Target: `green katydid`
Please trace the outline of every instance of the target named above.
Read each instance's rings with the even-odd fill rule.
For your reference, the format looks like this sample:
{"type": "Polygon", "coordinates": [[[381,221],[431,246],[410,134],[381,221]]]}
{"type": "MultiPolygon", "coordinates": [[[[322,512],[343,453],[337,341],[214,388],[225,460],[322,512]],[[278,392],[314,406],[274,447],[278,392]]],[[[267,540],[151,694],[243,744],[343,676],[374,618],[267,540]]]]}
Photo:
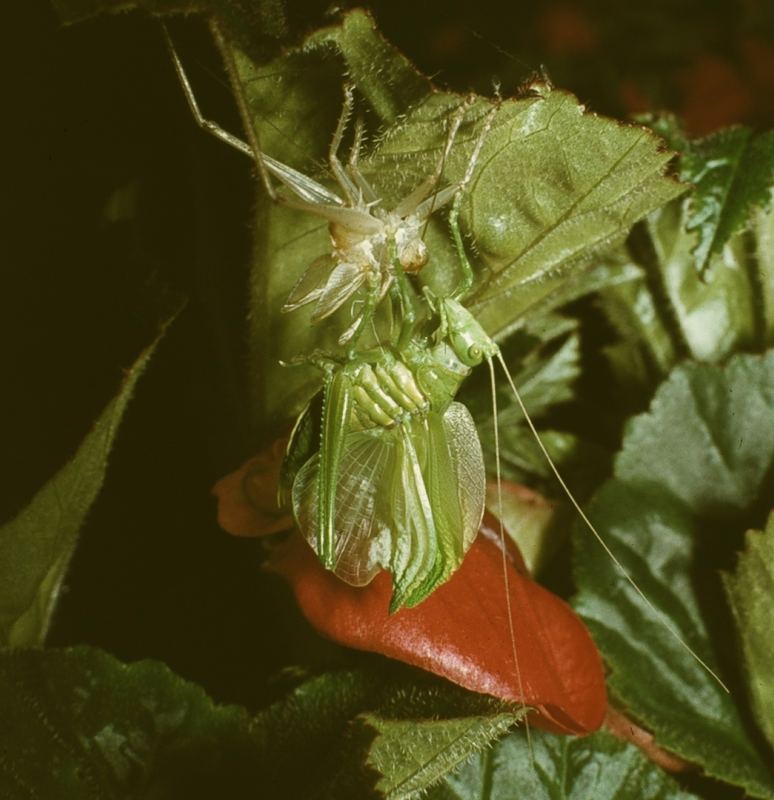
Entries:
{"type": "Polygon", "coordinates": [[[199,125],[237,149],[257,159],[266,190],[274,200],[329,220],[332,252],[309,265],[289,295],[283,312],[314,303],[313,323],[329,317],[363,286],[366,297],[352,324],[338,338],[349,349],[344,360],[318,354],[298,359],[318,364],[325,374],[321,450],[297,473],[292,492],[297,520],[326,567],[350,582],[362,586],[384,565],[395,575],[396,591],[392,606],[415,605],[455,571],[476,534],[484,511],[485,475],[480,441],[469,411],[452,399],[472,367],[497,353],[497,347],[457,300],[470,289],[474,280],[457,223],[463,191],[472,174],[495,109],[485,116],[462,180],[438,189],[444,166],[471,101],[464,99],[448,120],[446,138],[434,170],[390,211],[381,210],[377,194],[357,165],[363,125],[356,123],[353,148],[345,167],[337,155],[353,106],[352,87],[345,87],[344,105],[329,151],[329,165],[343,197],[297,171],[252,148],[203,117],[176,51],[167,37],[169,49],[189,105],[199,125]],[[414,298],[406,275],[419,271],[428,260],[423,235],[429,216],[454,199],[449,218],[465,276],[457,296],[433,302],[439,330],[415,335],[414,298]],[[357,343],[388,293],[401,322],[397,343],[359,351],[357,343]],[[392,512],[387,505],[356,499],[353,481],[362,487],[369,464],[376,470],[366,494],[391,475],[401,482],[393,494],[392,512]],[[274,175],[294,196],[277,195],[269,177],[274,175]]]}
{"type": "MultiPolygon", "coordinates": [[[[462,181],[437,190],[443,167],[469,103],[463,103],[449,121],[447,139],[435,170],[390,212],[376,212],[379,198],[357,168],[357,155],[363,128],[356,126],[354,148],[345,169],[336,155],[352,108],[351,90],[345,90],[345,104],[328,158],[344,199],[306,176],[258,151],[202,116],[175,50],[169,41],[171,54],[195,120],[200,126],[256,161],[267,193],[278,202],[325,218],[331,224],[332,254],[310,265],[291,293],[283,310],[289,311],[315,302],[313,321],[322,320],[347,303],[362,286],[367,291],[364,304],[339,341],[349,347],[345,358],[315,353],[299,360],[319,365],[324,374],[320,448],[310,456],[298,442],[308,440],[309,410],[298,419],[289,453],[294,509],[299,526],[325,566],[350,583],[363,584],[383,565],[392,571],[394,584],[393,609],[418,603],[454,572],[475,535],[484,509],[484,471],[478,434],[467,409],[452,399],[473,367],[487,360],[494,384],[493,357],[500,362],[529,427],[557,480],[584,522],[651,611],[661,616],[618,561],[575,499],[544,446],[495,343],[461,302],[474,281],[457,222],[462,198],[496,107],[487,115],[462,181]],[[437,299],[425,292],[427,316],[417,324],[406,273],[419,271],[428,258],[422,237],[428,217],[454,198],[448,220],[464,273],[461,285],[451,297],[437,299]],[[396,342],[361,351],[356,345],[388,292],[398,308],[401,324],[396,342]],[[295,197],[276,194],[269,176],[277,178],[295,197]],[[309,455],[302,466],[298,454],[309,455]]],[[[695,654],[666,619],[660,618],[667,630],[722,685],[715,673],[695,654]]]]}
{"type": "Polygon", "coordinates": [[[292,482],[293,509],[300,528],[327,568],[352,585],[366,585],[382,567],[392,572],[394,588],[392,608],[417,605],[456,570],[477,533],[484,510],[485,478],[483,455],[476,427],[467,408],[453,398],[473,367],[499,353],[497,347],[472,316],[455,298],[433,300],[438,327],[411,337],[405,344],[387,345],[359,353],[342,364],[319,356],[314,359],[324,372],[320,448],[297,472],[292,482]]]}

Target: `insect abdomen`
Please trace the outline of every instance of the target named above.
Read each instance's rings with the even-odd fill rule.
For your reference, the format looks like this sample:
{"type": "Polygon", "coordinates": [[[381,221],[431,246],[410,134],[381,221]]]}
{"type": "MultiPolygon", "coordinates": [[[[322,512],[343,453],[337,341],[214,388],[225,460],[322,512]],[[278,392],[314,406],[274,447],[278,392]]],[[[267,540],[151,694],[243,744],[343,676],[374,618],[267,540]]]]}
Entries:
{"type": "Polygon", "coordinates": [[[399,359],[385,361],[376,365],[366,364],[359,365],[354,376],[352,419],[354,429],[367,429],[377,427],[390,428],[414,416],[426,413],[430,407],[428,399],[419,387],[413,374],[399,359]]]}

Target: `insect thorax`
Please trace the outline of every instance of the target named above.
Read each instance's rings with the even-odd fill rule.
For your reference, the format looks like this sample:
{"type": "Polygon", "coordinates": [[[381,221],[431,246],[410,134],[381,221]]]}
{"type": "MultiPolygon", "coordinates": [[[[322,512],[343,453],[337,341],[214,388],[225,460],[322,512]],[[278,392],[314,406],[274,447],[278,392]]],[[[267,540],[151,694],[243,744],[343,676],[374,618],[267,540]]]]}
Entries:
{"type": "Polygon", "coordinates": [[[335,257],[338,262],[356,264],[363,272],[376,274],[390,271],[391,259],[396,259],[405,273],[418,273],[428,261],[427,247],[422,237],[424,227],[419,219],[412,214],[404,218],[393,212],[382,212],[378,209],[367,210],[358,208],[349,224],[331,223],[329,229],[335,257]]]}
{"type": "Polygon", "coordinates": [[[471,371],[445,342],[429,348],[415,345],[399,355],[386,350],[378,360],[357,364],[352,367],[351,377],[353,381],[351,423],[353,429],[366,430],[379,427],[390,428],[426,414],[431,410],[443,413],[453,399],[462,382],[471,371]]]}

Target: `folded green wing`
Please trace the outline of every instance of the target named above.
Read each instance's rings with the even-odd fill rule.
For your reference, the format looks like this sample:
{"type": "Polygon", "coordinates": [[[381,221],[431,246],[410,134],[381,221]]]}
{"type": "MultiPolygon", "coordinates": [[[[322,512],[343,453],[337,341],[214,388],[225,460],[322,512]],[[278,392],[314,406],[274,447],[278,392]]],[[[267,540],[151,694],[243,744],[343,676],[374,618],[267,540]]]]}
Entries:
{"type": "MultiPolygon", "coordinates": [[[[484,508],[485,480],[483,456],[476,428],[466,406],[453,402],[442,415],[435,412],[391,428],[345,434],[333,502],[335,561],[333,572],[351,585],[366,585],[382,567],[391,570],[394,590],[391,610],[420,603],[458,568],[479,527],[484,508]]],[[[318,481],[319,459],[316,454],[300,469],[293,486],[293,508],[300,528],[313,549],[318,550],[318,481]]]]}

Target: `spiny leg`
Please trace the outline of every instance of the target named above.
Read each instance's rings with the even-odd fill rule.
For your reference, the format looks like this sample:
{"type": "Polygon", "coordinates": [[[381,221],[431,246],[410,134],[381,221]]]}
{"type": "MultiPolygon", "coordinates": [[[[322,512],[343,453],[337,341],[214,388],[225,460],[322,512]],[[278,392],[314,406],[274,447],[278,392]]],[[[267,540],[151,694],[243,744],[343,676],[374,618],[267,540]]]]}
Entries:
{"type": "Polygon", "coordinates": [[[359,168],[359,156],[364,136],[364,122],[362,117],[358,117],[355,123],[353,144],[350,153],[347,166],[347,170],[354,180],[362,194],[364,200],[368,203],[374,203],[379,199],[376,193],[366,178],[364,177],[359,168]]]}
{"type": "Polygon", "coordinates": [[[347,359],[351,361],[357,357],[357,344],[371,321],[375,312],[381,292],[381,284],[377,279],[371,278],[367,284],[367,293],[363,308],[360,314],[359,320],[349,336],[347,336],[348,330],[339,340],[340,344],[348,344],[347,355],[347,359]]]}
{"type": "Polygon", "coordinates": [[[341,206],[342,202],[340,198],[321,185],[294,169],[264,154],[259,147],[253,147],[230,133],[214,122],[205,118],[201,112],[189,79],[175,48],[166,26],[162,25],[167,47],[194,120],[200,128],[256,161],[265,190],[272,201],[293,208],[325,216],[325,205],[341,206]],[[299,199],[287,198],[277,194],[269,174],[274,174],[282,183],[297,195],[299,199]]]}
{"type": "Polygon", "coordinates": [[[335,534],[336,505],[335,501],[344,441],[348,429],[352,403],[352,381],[348,373],[342,369],[335,370],[330,364],[324,371],[323,387],[322,436],[318,459],[318,474],[317,541],[318,555],[325,568],[332,569],[336,567],[335,534]]]}
{"type": "MultiPolygon", "coordinates": [[[[432,173],[428,176],[395,207],[394,212],[401,217],[405,217],[416,212],[421,203],[429,197],[439,182],[451,151],[459,129],[472,101],[470,97],[457,107],[449,118],[446,141],[432,173]]],[[[441,203],[435,204],[436,198],[435,196],[427,209],[422,215],[425,219],[429,219],[433,212],[441,203]]]]}
{"type": "Polygon", "coordinates": [[[345,131],[354,106],[354,86],[350,83],[346,83],[344,87],[344,102],[337,126],[331,141],[329,152],[329,161],[331,169],[349,202],[352,207],[357,204],[357,190],[346,173],[339,159],[338,154],[345,131]]]}
{"type": "Polygon", "coordinates": [[[459,218],[464,192],[472,176],[482,148],[498,109],[496,104],[487,114],[468,163],[465,173],[453,201],[452,207],[449,213],[449,225],[462,272],[461,281],[451,296],[454,300],[461,300],[472,288],[475,276],[467,255],[459,224],[459,218]]]}
{"type": "Polygon", "coordinates": [[[391,259],[395,280],[394,286],[397,297],[401,315],[401,326],[398,341],[398,349],[403,350],[407,345],[413,332],[416,316],[412,299],[412,291],[406,274],[401,264],[393,241],[391,249],[391,259]]]}
{"type": "Polygon", "coordinates": [[[189,108],[196,123],[201,129],[214,136],[257,162],[260,176],[269,197],[273,200],[279,200],[269,176],[269,171],[266,165],[263,154],[259,148],[255,149],[214,122],[205,118],[200,109],[189,79],[180,59],[166,25],[162,24],[166,45],[171,58],[189,108]]]}

